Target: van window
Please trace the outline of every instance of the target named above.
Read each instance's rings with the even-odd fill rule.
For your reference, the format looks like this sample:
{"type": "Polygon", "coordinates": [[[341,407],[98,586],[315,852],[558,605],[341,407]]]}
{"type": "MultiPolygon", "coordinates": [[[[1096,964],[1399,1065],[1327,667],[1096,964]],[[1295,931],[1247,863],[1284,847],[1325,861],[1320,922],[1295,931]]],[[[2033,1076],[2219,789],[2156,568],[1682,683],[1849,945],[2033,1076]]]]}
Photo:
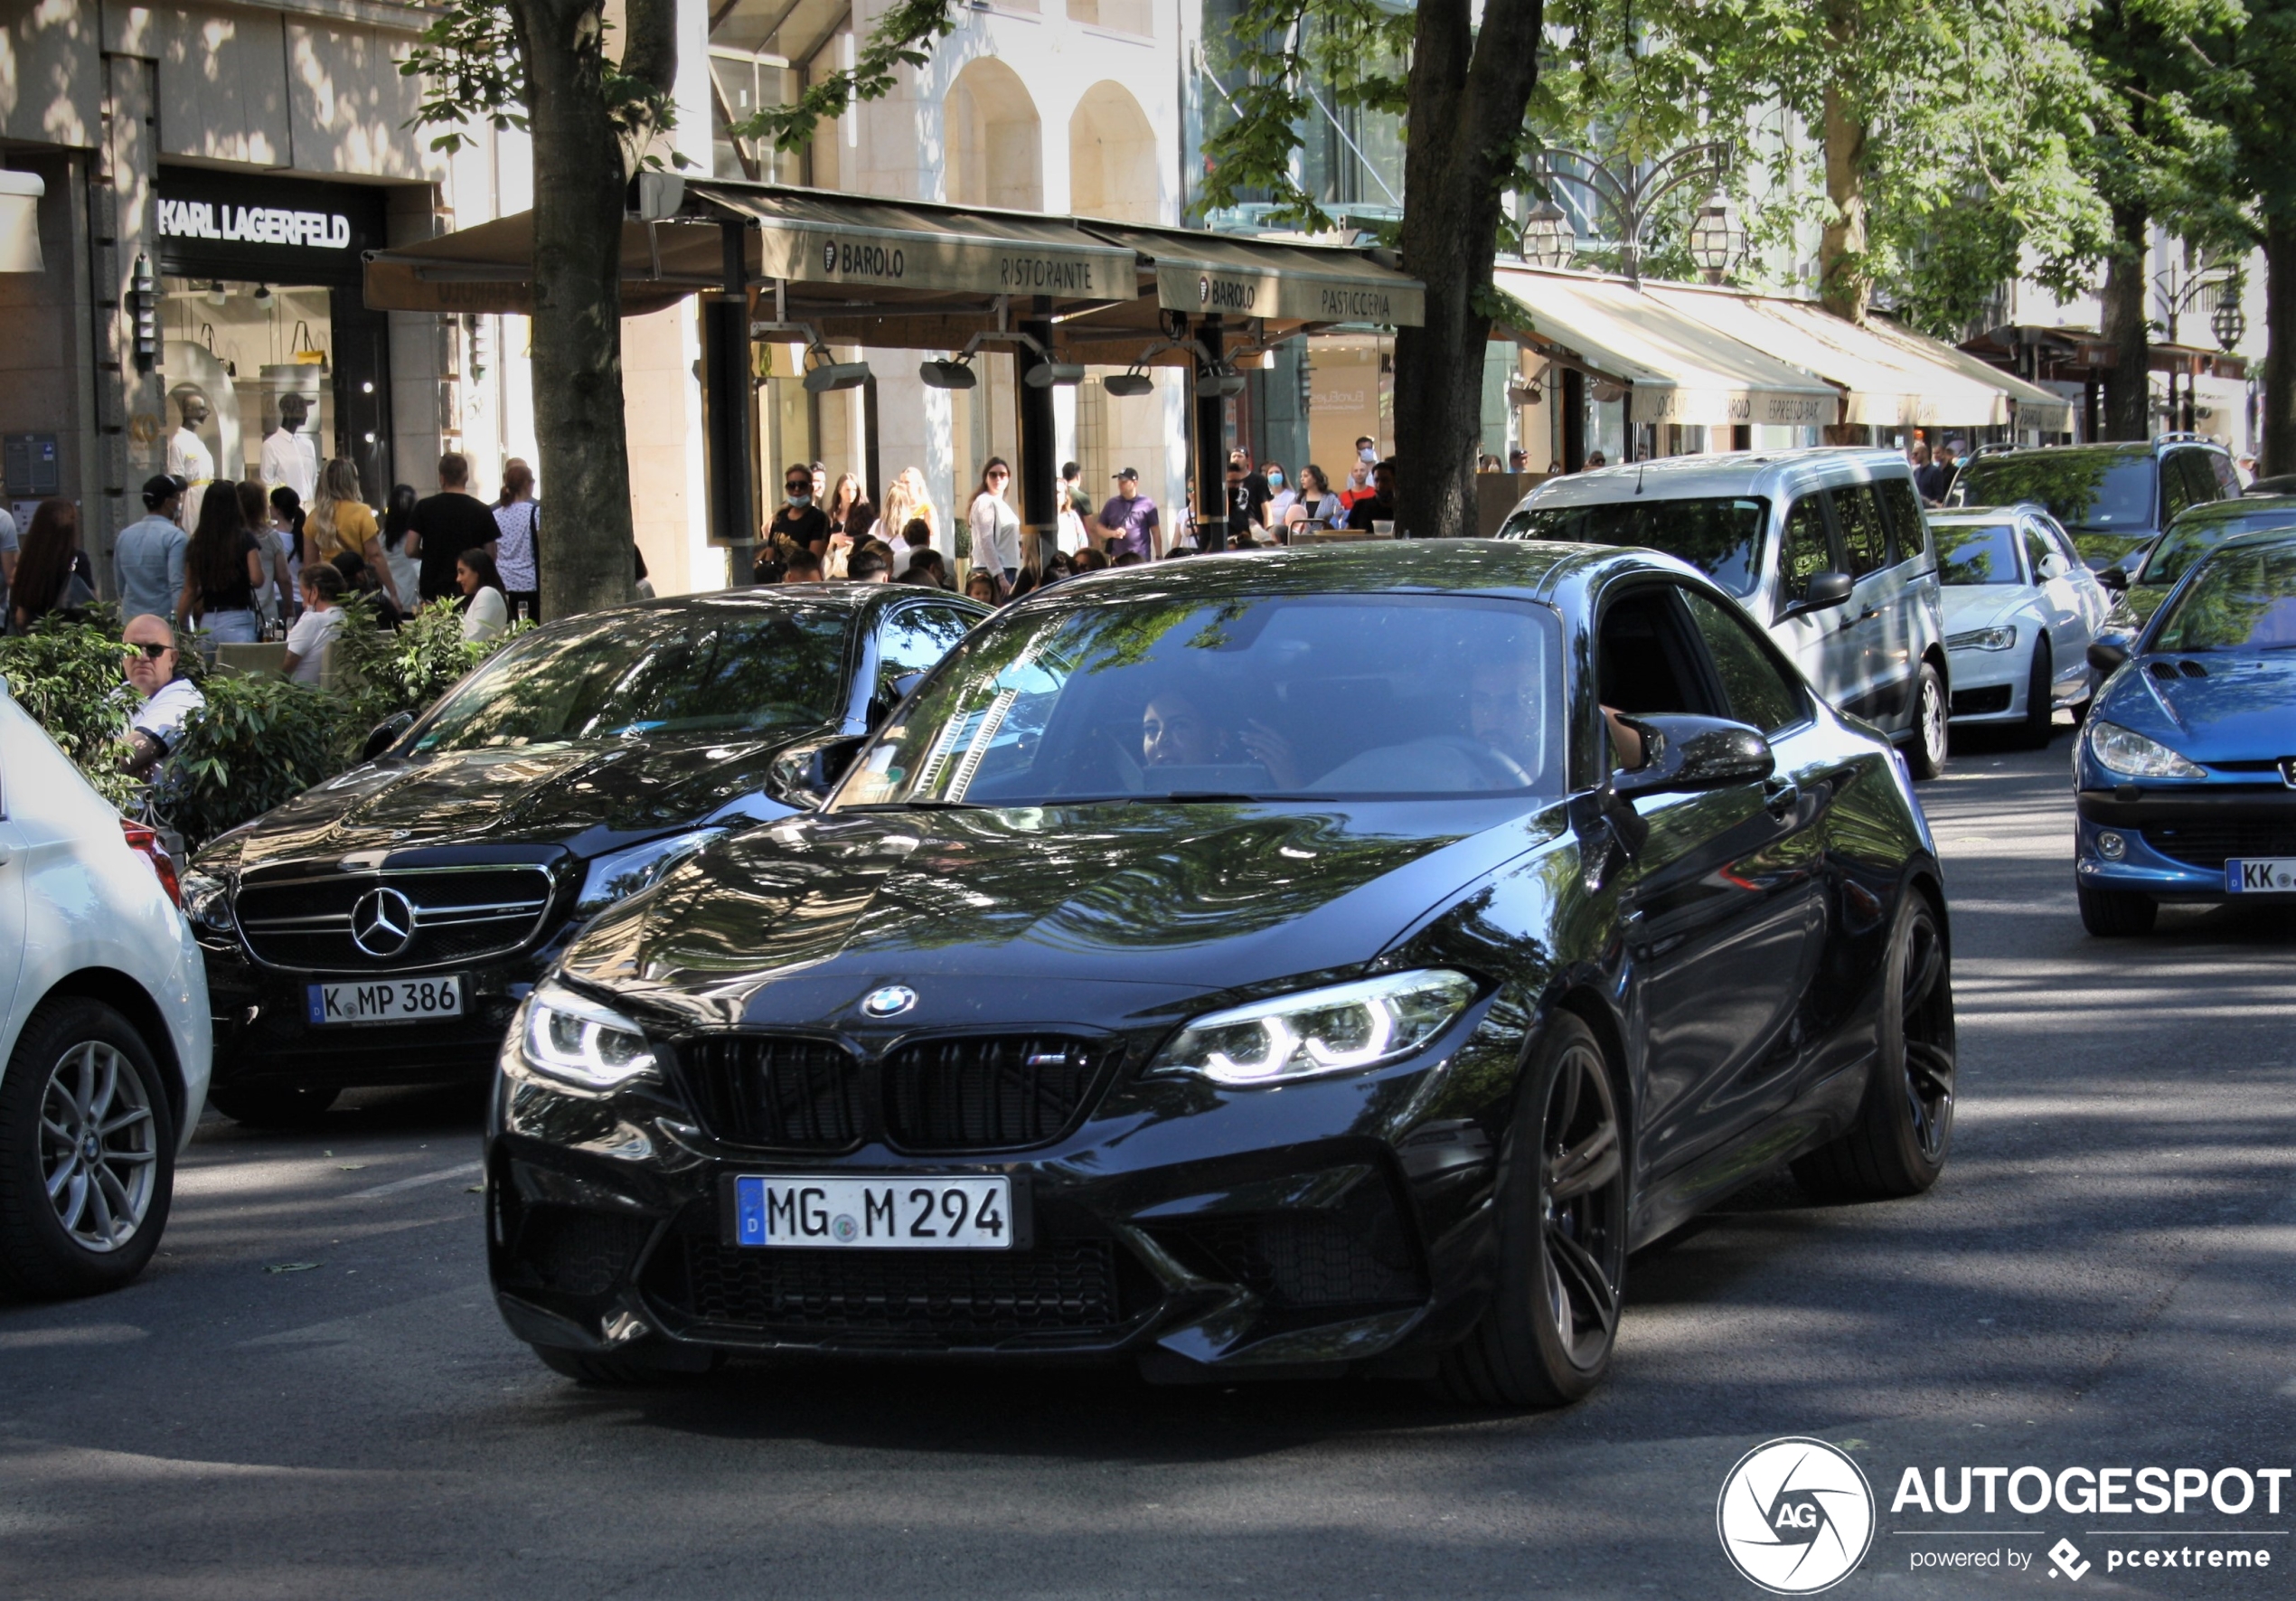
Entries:
{"type": "Polygon", "coordinates": [[[2195,493],[2197,488],[2186,468],[2193,452],[2174,451],[2160,458],[2161,492],[2162,499],[2161,523],[2164,527],[2181,512],[2197,500],[2214,497],[2195,493]]]}
{"type": "Polygon", "coordinates": [[[1850,575],[1860,579],[1891,565],[1889,532],[1877,498],[1870,484],[1837,486],[1830,493],[1850,575]]]}
{"type": "Polygon", "coordinates": [[[2217,494],[2214,498],[2239,498],[2242,492],[2234,465],[2229,456],[2213,451],[2202,453],[2210,468],[2216,485],[2217,494]]]}
{"type": "Polygon", "coordinates": [[[1895,558],[1899,562],[1929,554],[1929,539],[1919,497],[1911,480],[1903,478],[1883,478],[1875,486],[1886,515],[1892,525],[1895,558]]]}
{"type": "Polygon", "coordinates": [[[1795,502],[1788,513],[1782,551],[1783,595],[1790,602],[1796,602],[1807,598],[1810,579],[1818,573],[1836,569],[1821,495],[1812,494],[1795,502]]]}
{"type": "Polygon", "coordinates": [[[1763,540],[1769,504],[1759,496],[1629,500],[1582,505],[1538,505],[1518,513],[1500,530],[1499,537],[1651,548],[1689,562],[1735,596],[1748,596],[1758,587],[1763,540]]]}

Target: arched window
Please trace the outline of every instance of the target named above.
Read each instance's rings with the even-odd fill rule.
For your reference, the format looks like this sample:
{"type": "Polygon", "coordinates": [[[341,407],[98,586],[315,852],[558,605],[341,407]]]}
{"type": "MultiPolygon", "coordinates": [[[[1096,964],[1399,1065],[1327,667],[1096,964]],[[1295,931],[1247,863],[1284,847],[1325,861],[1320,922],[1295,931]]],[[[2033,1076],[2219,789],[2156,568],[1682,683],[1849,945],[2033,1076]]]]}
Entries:
{"type": "Polygon", "coordinates": [[[1001,61],[983,57],[969,62],[959,74],[946,101],[946,196],[949,202],[1040,212],[1043,202],[1040,121],[1033,102],[1020,77],[1001,61]]]}
{"type": "Polygon", "coordinates": [[[1115,80],[1102,80],[1086,90],[1069,124],[1070,211],[1076,215],[1149,224],[1162,221],[1162,178],[1153,129],[1131,91],[1115,80]]]}

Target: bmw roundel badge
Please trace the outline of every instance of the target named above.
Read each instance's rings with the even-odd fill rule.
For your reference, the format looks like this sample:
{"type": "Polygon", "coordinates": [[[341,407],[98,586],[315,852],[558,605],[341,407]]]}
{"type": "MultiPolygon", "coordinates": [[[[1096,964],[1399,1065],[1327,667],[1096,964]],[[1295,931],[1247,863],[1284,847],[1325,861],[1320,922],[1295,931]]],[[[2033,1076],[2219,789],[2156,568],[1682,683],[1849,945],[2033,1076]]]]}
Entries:
{"type": "Polygon", "coordinates": [[[915,1006],[918,998],[916,992],[904,985],[891,984],[871,991],[861,1002],[861,1011],[871,1018],[889,1018],[906,1012],[915,1006]]]}

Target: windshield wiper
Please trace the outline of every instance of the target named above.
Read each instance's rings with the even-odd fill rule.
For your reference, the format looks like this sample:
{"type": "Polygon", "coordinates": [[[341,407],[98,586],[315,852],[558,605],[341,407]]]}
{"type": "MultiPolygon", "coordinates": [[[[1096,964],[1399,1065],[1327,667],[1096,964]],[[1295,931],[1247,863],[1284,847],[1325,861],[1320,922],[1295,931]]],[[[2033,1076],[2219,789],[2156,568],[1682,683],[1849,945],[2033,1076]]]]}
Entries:
{"type": "Polygon", "coordinates": [[[919,799],[902,802],[862,804],[838,807],[840,813],[883,813],[888,812],[990,809],[975,803],[938,799],[919,799]]]}
{"type": "Polygon", "coordinates": [[[1171,802],[1185,804],[1208,803],[1262,803],[1276,797],[1237,792],[1178,790],[1133,796],[1127,798],[1134,803],[1171,802]]]}

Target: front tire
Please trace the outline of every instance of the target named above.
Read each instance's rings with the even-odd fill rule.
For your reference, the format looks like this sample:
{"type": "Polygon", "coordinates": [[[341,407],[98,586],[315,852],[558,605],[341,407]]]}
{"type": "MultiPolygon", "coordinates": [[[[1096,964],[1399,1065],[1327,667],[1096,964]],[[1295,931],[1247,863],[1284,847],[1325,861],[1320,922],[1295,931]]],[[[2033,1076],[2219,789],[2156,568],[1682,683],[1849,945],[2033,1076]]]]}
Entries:
{"type": "Polygon", "coordinates": [[[2028,681],[2027,714],[2020,730],[2020,742],[2028,749],[2045,749],[2054,736],[2054,710],[2052,688],[2052,655],[2046,637],[2036,644],[2028,681]]]}
{"type": "Polygon", "coordinates": [[[1500,1267],[1492,1304],[1466,1340],[1445,1354],[1440,1378],[1453,1399],[1484,1407],[1554,1407],[1580,1399],[1603,1380],[1610,1361],[1622,1301],[1628,1230],[1623,1131],[1607,1062],[1591,1030],[1576,1015],[1556,1012],[1525,1076],[1498,1186],[1500,1267]]]}
{"type": "Polygon", "coordinates": [[[212,1087],[208,1103],[225,1116],[244,1125],[267,1129],[303,1129],[315,1125],[338,1097],[339,1090],[331,1087],[212,1087]]]}
{"type": "Polygon", "coordinates": [[[1956,1039],[1949,962],[1942,927],[1931,904],[1917,890],[1905,890],[1885,968],[1877,1056],[1856,1120],[1844,1135],[1793,1163],[1793,1172],[1804,1188],[1825,1199],[1896,1199],[1919,1193],[1933,1186],[1945,1163],[1952,1133],[1956,1059],[1956,1039]]]}
{"type": "Polygon", "coordinates": [[[2160,905],[2143,892],[2096,889],[2085,884],[2076,884],[2076,895],[2082,921],[2088,934],[2100,937],[2125,937],[2150,934],[2156,925],[2160,905]]]}
{"type": "Polygon", "coordinates": [[[1910,774],[1915,781],[1929,781],[1943,776],[1947,762],[1949,711],[1943,681],[1934,664],[1925,660],[1920,666],[1916,690],[1913,740],[1905,755],[1910,774]]]}
{"type": "Polygon", "coordinates": [[[63,1298],[115,1290],[136,1279],[155,1252],[170,1209],[176,1137],[165,1084],[142,1036],[118,1011],[89,998],[69,997],[43,1004],[28,1021],[0,1083],[0,1287],[28,1297],[63,1298]]]}

